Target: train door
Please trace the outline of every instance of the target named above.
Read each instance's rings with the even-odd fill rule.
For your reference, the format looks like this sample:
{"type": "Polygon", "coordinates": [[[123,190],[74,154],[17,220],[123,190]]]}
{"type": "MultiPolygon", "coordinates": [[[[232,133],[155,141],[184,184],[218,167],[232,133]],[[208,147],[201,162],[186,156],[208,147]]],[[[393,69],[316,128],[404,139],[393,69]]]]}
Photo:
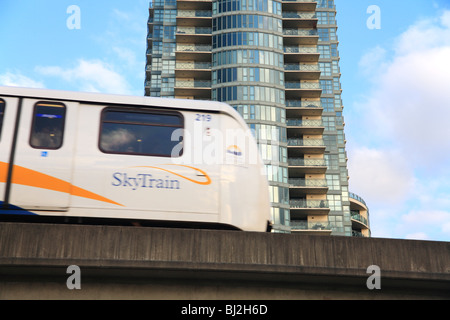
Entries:
{"type": "Polygon", "coordinates": [[[11,177],[11,185],[9,197],[9,204],[28,210],[63,211],[68,209],[70,201],[73,157],[75,141],[75,129],[77,118],[77,102],[61,102],[30,99],[23,99],[14,156],[14,165],[11,177]]]}
{"type": "Polygon", "coordinates": [[[14,133],[14,127],[19,99],[13,98],[0,97],[0,211],[6,207],[6,194],[9,164],[14,133]]]}

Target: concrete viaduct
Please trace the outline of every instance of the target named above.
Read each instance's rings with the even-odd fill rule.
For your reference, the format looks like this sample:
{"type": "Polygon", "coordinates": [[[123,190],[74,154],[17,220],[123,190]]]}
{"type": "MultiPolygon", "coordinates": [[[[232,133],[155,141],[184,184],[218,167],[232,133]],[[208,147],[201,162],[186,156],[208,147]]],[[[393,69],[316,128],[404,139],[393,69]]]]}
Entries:
{"type": "Polygon", "coordinates": [[[139,299],[269,300],[320,299],[450,299],[450,242],[417,241],[374,238],[358,238],[293,234],[257,233],[249,232],[166,228],[0,222],[0,299],[139,299]],[[81,289],[69,289],[67,284],[69,277],[77,275],[81,289]],[[79,266],[79,272],[67,272],[70,265],[79,266]],[[379,273],[368,271],[368,266],[379,266],[379,273]],[[367,283],[378,284],[380,288],[369,289],[367,283]]]}

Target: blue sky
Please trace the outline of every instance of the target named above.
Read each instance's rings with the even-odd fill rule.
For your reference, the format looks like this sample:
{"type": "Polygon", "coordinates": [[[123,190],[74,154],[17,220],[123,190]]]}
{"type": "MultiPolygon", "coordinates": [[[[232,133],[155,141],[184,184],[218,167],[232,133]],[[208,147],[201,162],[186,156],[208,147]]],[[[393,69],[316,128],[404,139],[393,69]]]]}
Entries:
{"type": "MultiPolygon", "coordinates": [[[[349,162],[350,190],[362,196],[369,205],[372,235],[378,237],[450,241],[450,62],[450,0],[335,0],[338,11],[338,34],[340,51],[346,139],[349,162]],[[366,11],[374,4],[380,9],[380,29],[369,29],[366,22],[372,15],[366,11]]],[[[148,16],[148,0],[124,0],[0,0],[0,85],[10,85],[68,90],[143,95],[145,74],[146,24],[148,16]],[[80,8],[80,29],[68,29],[67,21],[72,15],[66,11],[73,4],[80,8]]]]}

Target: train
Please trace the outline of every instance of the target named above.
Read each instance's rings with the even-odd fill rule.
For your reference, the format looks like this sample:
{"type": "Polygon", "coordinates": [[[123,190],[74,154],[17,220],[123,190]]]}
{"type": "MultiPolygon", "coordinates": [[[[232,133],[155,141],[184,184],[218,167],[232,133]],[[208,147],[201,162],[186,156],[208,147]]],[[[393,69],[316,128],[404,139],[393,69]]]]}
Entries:
{"type": "Polygon", "coordinates": [[[132,96],[14,87],[0,87],[0,219],[13,218],[32,218],[36,221],[83,221],[124,222],[136,224],[230,229],[259,232],[270,232],[271,224],[268,181],[255,139],[250,129],[237,111],[224,102],[132,96]]]}

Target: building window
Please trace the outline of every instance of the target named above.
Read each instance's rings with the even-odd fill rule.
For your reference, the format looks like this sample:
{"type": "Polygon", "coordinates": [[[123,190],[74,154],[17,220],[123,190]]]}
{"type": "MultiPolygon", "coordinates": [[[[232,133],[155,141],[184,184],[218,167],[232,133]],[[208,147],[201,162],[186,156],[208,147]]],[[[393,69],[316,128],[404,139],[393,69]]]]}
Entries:
{"type": "Polygon", "coordinates": [[[333,92],[333,81],[331,80],[320,80],[320,86],[323,91],[323,94],[332,94],[333,92]]]}
{"type": "Polygon", "coordinates": [[[329,204],[329,207],[331,211],[342,211],[342,204],[341,195],[327,195],[327,199],[329,204]]]}
{"type": "Polygon", "coordinates": [[[166,157],[178,157],[182,155],[183,118],[181,114],[177,112],[129,110],[110,108],[106,108],[102,114],[100,140],[99,146],[101,151],[106,153],[155,156],[166,157]]]}
{"type": "Polygon", "coordinates": [[[30,144],[33,148],[46,149],[58,149],[62,146],[65,120],[66,108],[63,104],[48,102],[39,102],[34,106],[33,120],[30,139],[30,144]]]}
{"type": "Polygon", "coordinates": [[[328,186],[330,190],[340,190],[340,176],[337,174],[327,174],[326,176],[327,186],[328,186]]]}

